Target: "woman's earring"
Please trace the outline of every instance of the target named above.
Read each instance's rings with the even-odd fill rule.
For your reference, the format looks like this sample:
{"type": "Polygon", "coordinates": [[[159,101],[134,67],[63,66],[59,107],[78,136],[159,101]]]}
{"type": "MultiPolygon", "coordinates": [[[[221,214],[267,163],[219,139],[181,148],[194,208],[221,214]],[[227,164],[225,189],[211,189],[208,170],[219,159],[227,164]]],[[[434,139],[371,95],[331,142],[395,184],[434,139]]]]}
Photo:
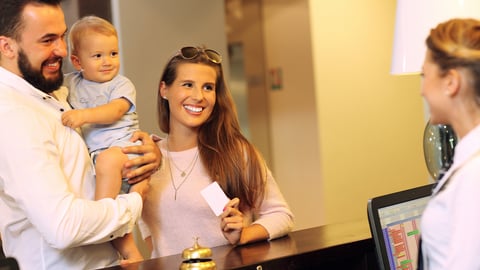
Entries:
{"type": "Polygon", "coordinates": [[[162,96],[163,99],[168,100],[166,96],[162,96]]]}

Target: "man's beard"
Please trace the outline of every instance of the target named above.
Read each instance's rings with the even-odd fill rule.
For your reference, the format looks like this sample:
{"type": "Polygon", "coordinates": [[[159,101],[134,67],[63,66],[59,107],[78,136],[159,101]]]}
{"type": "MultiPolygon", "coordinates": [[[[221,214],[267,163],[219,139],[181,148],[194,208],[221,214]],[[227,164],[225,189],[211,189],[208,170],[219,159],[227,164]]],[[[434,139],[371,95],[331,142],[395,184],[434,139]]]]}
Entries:
{"type": "Polygon", "coordinates": [[[60,66],[59,73],[57,77],[52,79],[48,79],[43,76],[41,66],[39,70],[35,70],[30,63],[26,54],[20,49],[18,59],[18,63],[19,69],[24,79],[36,88],[48,94],[58,89],[62,86],[63,82],[63,72],[61,71],[62,61],[60,58],[60,66]]]}

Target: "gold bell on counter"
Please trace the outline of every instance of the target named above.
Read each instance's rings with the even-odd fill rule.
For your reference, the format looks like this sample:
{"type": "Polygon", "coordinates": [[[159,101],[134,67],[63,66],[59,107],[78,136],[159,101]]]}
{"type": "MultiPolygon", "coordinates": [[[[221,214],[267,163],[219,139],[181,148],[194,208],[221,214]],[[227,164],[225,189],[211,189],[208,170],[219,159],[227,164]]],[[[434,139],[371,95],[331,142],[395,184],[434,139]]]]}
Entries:
{"type": "Polygon", "coordinates": [[[211,259],[212,253],[211,249],[206,247],[201,247],[198,243],[198,237],[194,237],[194,243],[193,247],[188,248],[183,251],[182,255],[183,261],[180,266],[180,270],[215,270],[216,266],[215,262],[211,259]]]}

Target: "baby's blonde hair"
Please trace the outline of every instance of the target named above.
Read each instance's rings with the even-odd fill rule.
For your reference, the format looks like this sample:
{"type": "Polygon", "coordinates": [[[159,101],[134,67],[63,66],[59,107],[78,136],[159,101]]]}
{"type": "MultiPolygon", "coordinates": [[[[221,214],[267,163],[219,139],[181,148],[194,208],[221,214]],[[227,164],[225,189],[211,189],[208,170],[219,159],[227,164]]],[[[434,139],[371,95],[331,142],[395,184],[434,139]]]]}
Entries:
{"type": "Polygon", "coordinates": [[[86,16],[80,19],[73,24],[70,30],[69,35],[69,45],[71,54],[77,54],[81,43],[82,37],[89,32],[93,32],[103,34],[107,36],[114,36],[118,37],[117,32],[114,26],[108,21],[102,18],[96,16],[90,15],[92,16],[86,16]]]}

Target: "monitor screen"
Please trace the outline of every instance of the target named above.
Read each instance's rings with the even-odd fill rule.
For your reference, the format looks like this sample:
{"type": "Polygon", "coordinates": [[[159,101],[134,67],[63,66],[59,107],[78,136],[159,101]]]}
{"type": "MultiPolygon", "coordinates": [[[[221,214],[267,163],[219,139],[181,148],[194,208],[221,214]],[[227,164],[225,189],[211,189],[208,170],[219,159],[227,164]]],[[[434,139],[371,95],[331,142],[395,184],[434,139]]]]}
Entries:
{"type": "Polygon", "coordinates": [[[416,269],[417,264],[418,246],[420,234],[420,220],[422,213],[428,202],[429,196],[378,209],[379,217],[384,239],[390,265],[390,269],[416,269]]]}
{"type": "Polygon", "coordinates": [[[376,248],[377,257],[382,270],[405,269],[416,269],[417,265],[418,249],[418,245],[420,237],[420,220],[424,210],[431,196],[433,184],[426,185],[413,188],[375,197],[368,201],[368,218],[372,235],[376,248]]]}

